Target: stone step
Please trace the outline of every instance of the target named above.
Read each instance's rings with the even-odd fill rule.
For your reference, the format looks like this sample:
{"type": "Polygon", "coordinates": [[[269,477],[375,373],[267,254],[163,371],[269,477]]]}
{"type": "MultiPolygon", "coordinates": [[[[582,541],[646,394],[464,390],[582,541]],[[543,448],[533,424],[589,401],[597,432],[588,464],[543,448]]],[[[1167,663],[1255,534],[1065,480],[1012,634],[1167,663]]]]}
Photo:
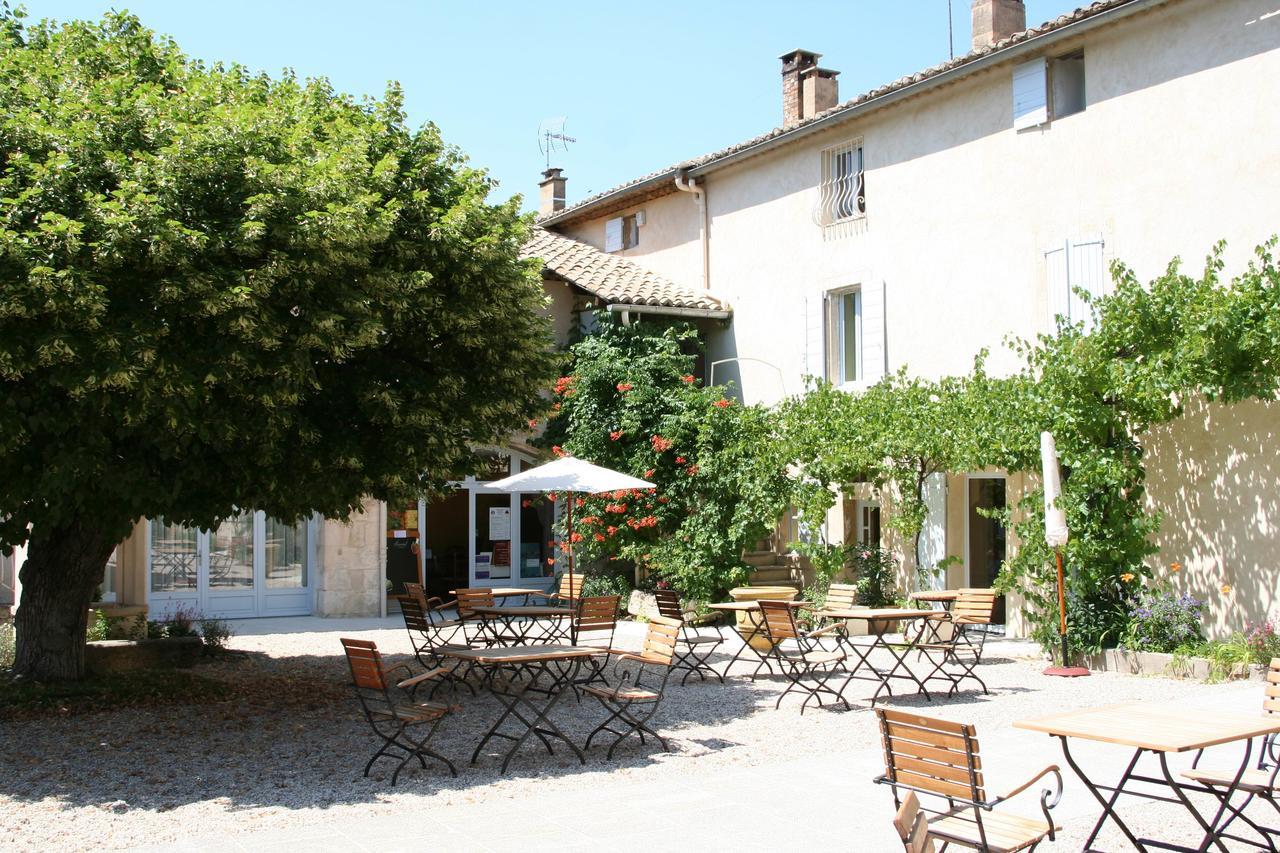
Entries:
{"type": "Polygon", "coordinates": [[[753,569],[750,576],[750,584],[755,585],[782,585],[799,586],[794,579],[791,568],[786,566],[772,566],[770,567],[758,567],[753,569]]]}
{"type": "Polygon", "coordinates": [[[769,550],[762,550],[760,551],[748,551],[743,553],[743,558],[746,563],[751,566],[769,566],[782,565],[784,558],[773,551],[769,550]]]}

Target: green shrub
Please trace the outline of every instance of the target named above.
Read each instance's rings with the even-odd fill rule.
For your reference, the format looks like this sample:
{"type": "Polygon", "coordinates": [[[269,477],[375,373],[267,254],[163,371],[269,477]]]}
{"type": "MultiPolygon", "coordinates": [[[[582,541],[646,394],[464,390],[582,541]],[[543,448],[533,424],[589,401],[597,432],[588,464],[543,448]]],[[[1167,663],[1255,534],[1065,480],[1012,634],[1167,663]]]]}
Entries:
{"type": "Polygon", "coordinates": [[[1198,644],[1204,641],[1202,622],[1205,603],[1187,594],[1179,595],[1166,589],[1141,592],[1130,613],[1130,620],[1124,635],[1123,646],[1132,651],[1171,653],[1181,648],[1198,644]]]}
{"type": "Polygon", "coordinates": [[[864,545],[857,545],[850,549],[850,565],[855,578],[854,584],[857,589],[857,604],[875,608],[889,606],[895,599],[894,593],[897,564],[891,552],[883,548],[864,545]]]}
{"type": "Polygon", "coordinates": [[[207,618],[200,620],[200,635],[203,637],[206,653],[220,653],[226,650],[227,643],[234,633],[227,622],[223,620],[207,618]]]}
{"type": "Polygon", "coordinates": [[[625,608],[633,588],[630,578],[625,574],[617,572],[599,572],[591,571],[583,574],[582,595],[586,597],[605,596],[615,595],[620,596],[620,607],[625,608]]]}

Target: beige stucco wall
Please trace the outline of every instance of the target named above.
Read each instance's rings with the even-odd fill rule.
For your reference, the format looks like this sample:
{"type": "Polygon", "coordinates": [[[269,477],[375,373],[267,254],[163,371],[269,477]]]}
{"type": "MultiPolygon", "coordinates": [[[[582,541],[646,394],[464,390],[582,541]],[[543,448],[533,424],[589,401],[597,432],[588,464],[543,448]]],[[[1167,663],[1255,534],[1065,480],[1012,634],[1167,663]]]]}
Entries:
{"type": "Polygon", "coordinates": [[[1208,623],[1215,636],[1224,636],[1266,619],[1280,604],[1280,460],[1280,403],[1249,402],[1231,406],[1211,405],[1193,399],[1180,420],[1153,430],[1146,437],[1148,485],[1147,507],[1164,515],[1157,541],[1161,553],[1150,561],[1156,577],[1172,580],[1176,587],[1208,602],[1208,623]],[[1168,566],[1177,561],[1184,569],[1173,574],[1168,566]]]}
{"type": "Polygon", "coordinates": [[[385,506],[372,498],[363,501],[362,510],[345,522],[326,520],[321,531],[321,570],[318,574],[315,607],[316,616],[366,616],[379,614],[385,594],[384,573],[386,527],[385,506]]]}
{"type": "MultiPolygon", "coordinates": [[[[710,335],[708,358],[748,357],[779,366],[789,393],[800,392],[805,350],[805,298],[839,286],[884,282],[888,367],[931,377],[966,372],[980,348],[991,348],[990,369],[997,373],[1014,370],[1017,361],[1001,344],[1009,334],[1028,338],[1050,327],[1044,252],[1068,240],[1103,236],[1106,260],[1121,259],[1142,278],[1155,277],[1177,255],[1195,272],[1215,241],[1228,239],[1227,273],[1242,270],[1255,246],[1280,229],[1280,112],[1274,109],[1274,80],[1280,79],[1280,22],[1273,0],[1178,0],[1051,48],[1054,56],[1084,47],[1087,109],[1034,130],[1013,131],[1010,62],[847,123],[842,127],[708,174],[705,182],[711,211],[711,291],[731,301],[735,314],[730,328],[710,335]],[[861,137],[866,160],[867,218],[850,236],[827,240],[812,220],[823,148],[861,137]]],[[[679,282],[700,281],[697,205],[683,194],[645,202],[647,225],[631,257],[679,282]]],[[[1203,502],[1153,486],[1153,494],[1170,505],[1160,543],[1166,550],[1202,552],[1206,567],[1217,548],[1178,542],[1173,530],[1201,537],[1188,512],[1204,513],[1203,502]]],[[[746,400],[772,402],[777,393],[762,373],[727,371],[716,379],[738,379],[746,400]]],[[[1216,541],[1257,542],[1257,520],[1226,516],[1216,541]]],[[[1280,474],[1265,466],[1245,485],[1255,504],[1280,491],[1280,474]]],[[[947,549],[963,549],[963,491],[951,491],[947,549]]],[[[568,233],[600,245],[604,218],[576,224],[568,233]]],[[[947,581],[958,586],[963,572],[956,567],[947,581]]],[[[1250,555],[1236,562],[1242,567],[1260,562],[1250,555]]],[[[1156,445],[1152,457],[1171,451],[1156,445]]]]}

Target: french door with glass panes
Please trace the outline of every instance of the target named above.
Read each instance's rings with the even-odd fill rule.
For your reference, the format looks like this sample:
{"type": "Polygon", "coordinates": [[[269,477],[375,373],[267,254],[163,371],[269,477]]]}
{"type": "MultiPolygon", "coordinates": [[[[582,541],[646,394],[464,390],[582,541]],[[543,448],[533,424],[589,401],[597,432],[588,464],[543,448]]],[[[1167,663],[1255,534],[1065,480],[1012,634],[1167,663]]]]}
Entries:
{"type": "Polygon", "coordinates": [[[311,520],[288,525],[259,512],[248,512],[225,520],[212,530],[200,531],[156,519],[148,523],[149,606],[153,614],[163,616],[179,609],[211,618],[245,618],[259,616],[307,615],[313,611],[312,578],[314,563],[315,524],[311,520]]]}

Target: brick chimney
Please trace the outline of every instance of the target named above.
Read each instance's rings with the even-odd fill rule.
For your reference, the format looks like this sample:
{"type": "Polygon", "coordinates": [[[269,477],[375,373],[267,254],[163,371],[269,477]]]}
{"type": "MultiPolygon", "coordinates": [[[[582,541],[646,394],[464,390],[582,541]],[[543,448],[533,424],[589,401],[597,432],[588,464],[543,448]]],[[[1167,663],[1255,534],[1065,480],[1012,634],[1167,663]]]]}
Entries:
{"type": "Polygon", "coordinates": [[[838,101],[838,83],[836,79],[839,72],[817,67],[817,61],[821,55],[810,51],[795,50],[781,56],[782,70],[783,128],[794,125],[836,105],[838,101]]]}
{"type": "Polygon", "coordinates": [[[1023,0],[972,0],[972,49],[977,50],[989,47],[1009,37],[1026,29],[1026,10],[1023,0]]]}
{"type": "Polygon", "coordinates": [[[545,215],[564,209],[566,205],[566,180],[562,175],[562,170],[558,168],[549,168],[543,172],[543,180],[539,183],[540,193],[539,215],[545,215]]]}

